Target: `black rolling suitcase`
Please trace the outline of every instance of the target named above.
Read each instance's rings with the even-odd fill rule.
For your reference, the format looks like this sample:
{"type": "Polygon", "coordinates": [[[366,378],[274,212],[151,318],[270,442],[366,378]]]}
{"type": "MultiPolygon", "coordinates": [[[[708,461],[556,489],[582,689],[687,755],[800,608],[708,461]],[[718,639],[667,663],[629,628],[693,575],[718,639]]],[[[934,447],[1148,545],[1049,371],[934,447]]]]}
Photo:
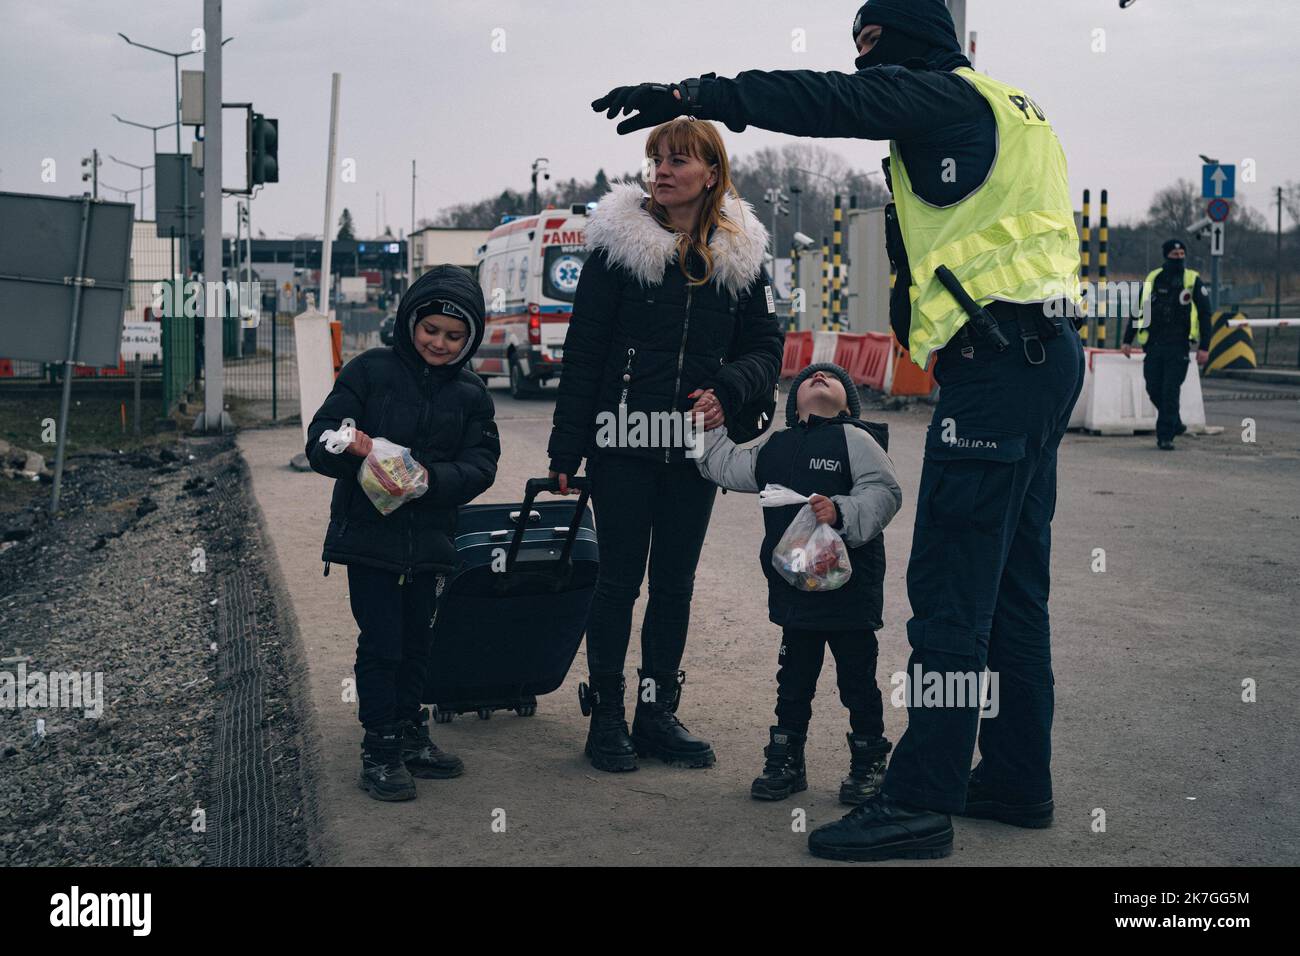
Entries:
{"type": "Polygon", "coordinates": [[[512,709],[522,717],[535,714],[537,697],[556,690],[567,675],[583,637],[598,568],[598,545],[589,503],[589,479],[576,476],[569,484],[581,492],[577,500],[534,501],[539,491],[557,492],[557,480],[528,479],[521,504],[480,504],[459,508],[455,544],[460,563],[445,583],[436,614],[424,701],[433,705],[435,721],[449,723],[457,713],[475,712],[485,720],[497,709],[512,709]]]}

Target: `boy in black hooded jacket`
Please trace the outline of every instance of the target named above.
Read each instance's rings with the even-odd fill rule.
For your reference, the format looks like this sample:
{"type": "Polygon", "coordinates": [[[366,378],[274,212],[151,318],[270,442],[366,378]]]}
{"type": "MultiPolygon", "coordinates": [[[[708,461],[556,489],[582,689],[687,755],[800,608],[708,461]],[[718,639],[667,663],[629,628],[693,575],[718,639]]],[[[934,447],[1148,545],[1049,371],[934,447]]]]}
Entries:
{"type": "Polygon", "coordinates": [[[313,470],[336,480],[323,552],[326,575],[332,562],[347,565],[351,608],[360,630],[355,669],[359,719],[365,728],[360,784],[376,800],[408,800],[417,796],[412,777],[449,778],[464,772],[459,757],[440,751],[428,736],[428,710],[420,708],[437,600],[446,576],[456,565],[454,538],[457,506],[472,500],[493,484],[500,448],[491,396],[467,364],[483,339],[485,304],[478,282],[465,269],[443,264],[421,275],[402,298],[394,326],[395,346],[370,349],[347,363],[309,426],[306,452],[313,470]],[[412,457],[428,471],[428,491],[383,516],[358,484],[357,473],[376,436],[410,448],[412,457]],[[354,442],[340,454],[331,454],[319,439],[326,430],[338,430],[347,422],[356,429],[354,442]]]}
{"type": "Polygon", "coordinates": [[[874,677],[878,648],[875,631],[882,626],[884,555],[882,531],[901,505],[901,492],[887,454],[888,426],[860,421],[858,390],[844,369],[827,362],[805,368],[792,382],[786,413],[787,427],[756,446],[741,449],[726,437],[725,426],[705,433],[699,468],[706,477],[730,490],[756,492],[769,483],[783,485],[808,497],[819,522],[829,523],[845,540],[852,568],[849,580],[835,591],[809,592],[792,587],[771,565],[772,552],[802,505],[763,509],[766,530],[759,558],[768,581],[769,619],[783,628],[778,679],[777,726],[771,727],[763,773],[752,783],[751,794],[755,799],[780,800],[807,788],[804,751],[813,698],[827,644],[835,658],[840,698],[850,713],[850,774],[841,784],[840,802],[857,805],[879,791],[890,743],[884,736],[882,699],[874,677]]]}

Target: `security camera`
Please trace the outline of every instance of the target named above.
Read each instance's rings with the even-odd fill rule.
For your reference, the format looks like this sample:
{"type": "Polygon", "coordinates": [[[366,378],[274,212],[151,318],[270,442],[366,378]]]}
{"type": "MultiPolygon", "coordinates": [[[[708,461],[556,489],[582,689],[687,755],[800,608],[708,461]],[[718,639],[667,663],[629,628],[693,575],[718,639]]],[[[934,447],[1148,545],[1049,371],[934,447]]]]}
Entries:
{"type": "Polygon", "coordinates": [[[1213,224],[1211,220],[1207,217],[1203,217],[1188,227],[1187,232],[1202,238],[1207,235],[1213,224]]]}
{"type": "Polygon", "coordinates": [[[813,248],[816,244],[814,239],[801,232],[795,232],[793,238],[794,243],[801,249],[808,249],[813,248]]]}

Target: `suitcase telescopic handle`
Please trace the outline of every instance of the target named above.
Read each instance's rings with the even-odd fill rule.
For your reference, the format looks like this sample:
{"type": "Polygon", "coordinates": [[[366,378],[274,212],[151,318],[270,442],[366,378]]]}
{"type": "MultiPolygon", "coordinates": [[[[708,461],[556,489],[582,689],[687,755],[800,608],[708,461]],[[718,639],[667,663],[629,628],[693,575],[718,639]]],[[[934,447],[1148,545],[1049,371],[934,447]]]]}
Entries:
{"type": "MultiPolygon", "coordinates": [[[[576,489],[580,492],[557,567],[562,571],[568,564],[591,490],[590,479],[585,476],[575,476],[568,479],[568,486],[576,489]]],[[[533,478],[527,480],[525,488],[525,497],[519,510],[526,515],[529,511],[538,492],[560,493],[558,478],[533,478]]],[[[526,522],[517,522],[507,557],[506,568],[507,572],[513,570],[526,527],[526,522]]]]}

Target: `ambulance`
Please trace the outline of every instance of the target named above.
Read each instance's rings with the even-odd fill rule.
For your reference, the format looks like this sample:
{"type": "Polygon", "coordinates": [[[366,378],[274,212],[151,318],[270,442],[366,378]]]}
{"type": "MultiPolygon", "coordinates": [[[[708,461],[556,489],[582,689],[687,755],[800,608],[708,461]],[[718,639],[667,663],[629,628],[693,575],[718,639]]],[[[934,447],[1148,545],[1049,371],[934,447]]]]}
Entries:
{"type": "Polygon", "coordinates": [[[534,216],[505,216],[477,252],[477,272],[487,307],[485,338],[471,362],[474,371],[484,378],[508,377],[512,397],[526,398],[538,395],[546,383],[561,375],[564,343],[580,273],[586,256],[585,238],[588,204],[575,204],[566,209],[549,208],[534,216]]]}

